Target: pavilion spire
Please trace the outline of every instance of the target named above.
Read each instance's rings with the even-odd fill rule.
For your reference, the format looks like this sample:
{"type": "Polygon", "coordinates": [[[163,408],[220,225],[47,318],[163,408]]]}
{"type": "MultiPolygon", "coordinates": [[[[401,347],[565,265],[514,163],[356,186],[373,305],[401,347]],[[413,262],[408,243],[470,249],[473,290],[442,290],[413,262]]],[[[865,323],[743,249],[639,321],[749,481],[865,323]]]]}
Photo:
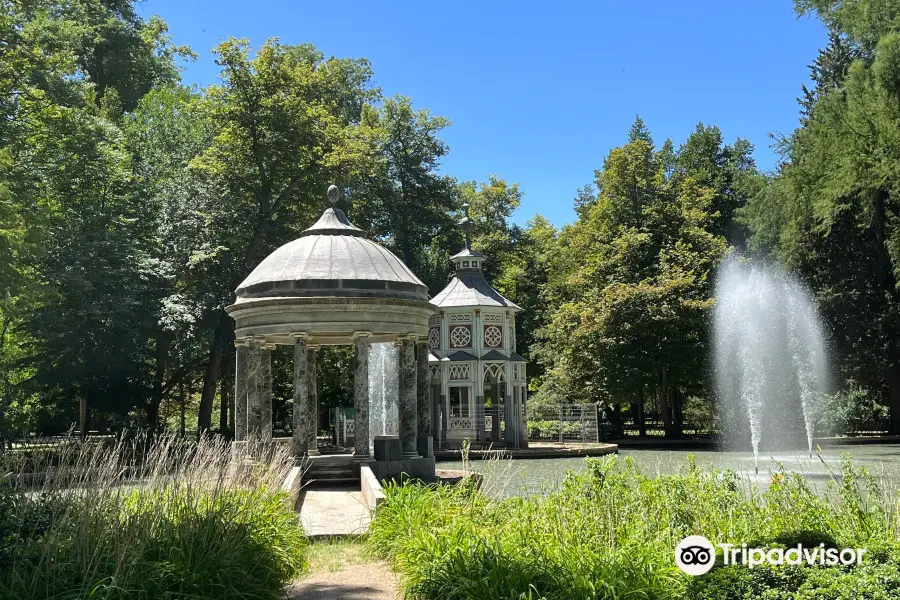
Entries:
{"type": "Polygon", "coordinates": [[[464,218],[460,220],[458,224],[465,234],[465,244],[466,250],[471,251],[471,233],[474,221],[469,214],[469,209],[470,205],[465,202],[462,206],[465,214],[464,218]]]}

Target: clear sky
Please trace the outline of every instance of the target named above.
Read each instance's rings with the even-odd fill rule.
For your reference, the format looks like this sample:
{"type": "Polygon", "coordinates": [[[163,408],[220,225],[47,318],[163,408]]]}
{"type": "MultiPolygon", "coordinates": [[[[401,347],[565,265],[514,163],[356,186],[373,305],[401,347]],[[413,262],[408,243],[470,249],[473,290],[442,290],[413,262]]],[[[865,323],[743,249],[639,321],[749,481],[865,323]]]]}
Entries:
{"type": "Polygon", "coordinates": [[[815,19],[795,17],[791,0],[755,0],[751,3],[716,0],[599,0],[592,2],[547,1],[531,5],[525,2],[289,0],[148,0],[138,8],[143,15],[158,14],[166,20],[176,43],[190,45],[200,58],[185,68],[185,81],[205,85],[219,81],[210,49],[228,36],[249,38],[254,47],[277,35],[285,43],[311,42],[327,55],[368,58],[386,96],[398,93],[411,97],[415,105],[452,120],[443,137],[451,148],[441,170],[462,180],[485,180],[492,173],[520,185],[525,197],[513,220],[522,224],[539,212],[559,226],[574,219],[572,200],[578,188],[590,182],[610,149],[623,143],[637,113],[644,119],[658,145],[667,137],[680,145],[699,121],[720,126],[728,142],[742,136],[754,143],[757,164],[768,170],[775,165],[769,133],[790,133],[798,124],[797,96],[808,77],[808,65],[828,39],[824,27],[815,19]]]}

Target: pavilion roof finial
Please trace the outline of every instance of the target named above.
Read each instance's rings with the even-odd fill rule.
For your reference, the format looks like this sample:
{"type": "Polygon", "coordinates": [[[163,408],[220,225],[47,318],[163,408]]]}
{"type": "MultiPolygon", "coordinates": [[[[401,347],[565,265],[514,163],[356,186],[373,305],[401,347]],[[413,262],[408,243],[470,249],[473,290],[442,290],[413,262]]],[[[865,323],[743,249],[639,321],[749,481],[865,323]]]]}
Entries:
{"type": "Polygon", "coordinates": [[[340,199],[341,195],[340,189],[336,185],[332,184],[327,188],[327,197],[330,202],[334,207],[340,199]]]}
{"type": "Polygon", "coordinates": [[[469,203],[464,203],[462,207],[466,216],[458,222],[459,225],[465,233],[465,242],[466,250],[471,251],[471,233],[474,221],[469,215],[469,203]]]}

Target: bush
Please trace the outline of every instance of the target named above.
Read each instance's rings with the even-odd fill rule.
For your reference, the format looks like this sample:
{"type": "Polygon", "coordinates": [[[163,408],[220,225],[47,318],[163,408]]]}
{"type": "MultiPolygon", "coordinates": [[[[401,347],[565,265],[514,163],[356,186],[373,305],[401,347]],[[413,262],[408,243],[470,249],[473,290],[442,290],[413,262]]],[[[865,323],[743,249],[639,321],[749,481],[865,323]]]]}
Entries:
{"type": "Polygon", "coordinates": [[[147,444],[139,453],[123,442],[111,449],[87,444],[74,448],[63,464],[71,466],[46,471],[38,489],[27,487],[33,480],[13,471],[0,491],[0,597],[21,599],[56,598],[152,599],[157,598],[282,598],[282,586],[305,569],[305,539],[299,521],[280,485],[292,463],[287,455],[276,452],[259,464],[249,465],[232,460],[229,444],[207,439],[192,447],[181,446],[169,437],[147,444]],[[132,460],[137,453],[145,458],[138,467],[132,460]]]}
{"type": "Polygon", "coordinates": [[[641,473],[630,459],[587,459],[587,469],[581,474],[569,473],[559,489],[545,495],[494,501],[471,487],[435,488],[411,484],[386,487],[386,502],[380,506],[370,530],[369,544],[400,571],[406,596],[423,600],[456,600],[490,598],[602,599],[625,598],[666,599],[684,598],[786,600],[790,598],[897,598],[897,525],[872,479],[846,461],[824,497],[815,494],[800,475],[778,472],[764,494],[732,471],[700,470],[692,461],[678,473],[651,478],[641,473]],[[674,548],[681,539],[697,533],[719,543],[772,545],[819,544],[869,548],[872,560],[855,569],[807,567],[773,568],[719,567],[705,577],[691,578],[674,565],[674,548]],[[873,590],[873,595],[851,595],[857,590],[873,590]]]}

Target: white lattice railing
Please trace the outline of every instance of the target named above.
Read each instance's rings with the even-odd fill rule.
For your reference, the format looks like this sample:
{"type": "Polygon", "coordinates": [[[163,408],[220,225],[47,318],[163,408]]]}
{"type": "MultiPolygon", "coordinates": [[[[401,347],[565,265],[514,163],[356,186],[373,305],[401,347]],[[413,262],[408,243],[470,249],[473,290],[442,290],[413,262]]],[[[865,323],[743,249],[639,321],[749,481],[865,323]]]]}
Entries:
{"type": "Polygon", "coordinates": [[[472,429],[473,425],[472,423],[472,419],[467,417],[450,417],[448,423],[449,429],[453,430],[468,429],[472,429]]]}

